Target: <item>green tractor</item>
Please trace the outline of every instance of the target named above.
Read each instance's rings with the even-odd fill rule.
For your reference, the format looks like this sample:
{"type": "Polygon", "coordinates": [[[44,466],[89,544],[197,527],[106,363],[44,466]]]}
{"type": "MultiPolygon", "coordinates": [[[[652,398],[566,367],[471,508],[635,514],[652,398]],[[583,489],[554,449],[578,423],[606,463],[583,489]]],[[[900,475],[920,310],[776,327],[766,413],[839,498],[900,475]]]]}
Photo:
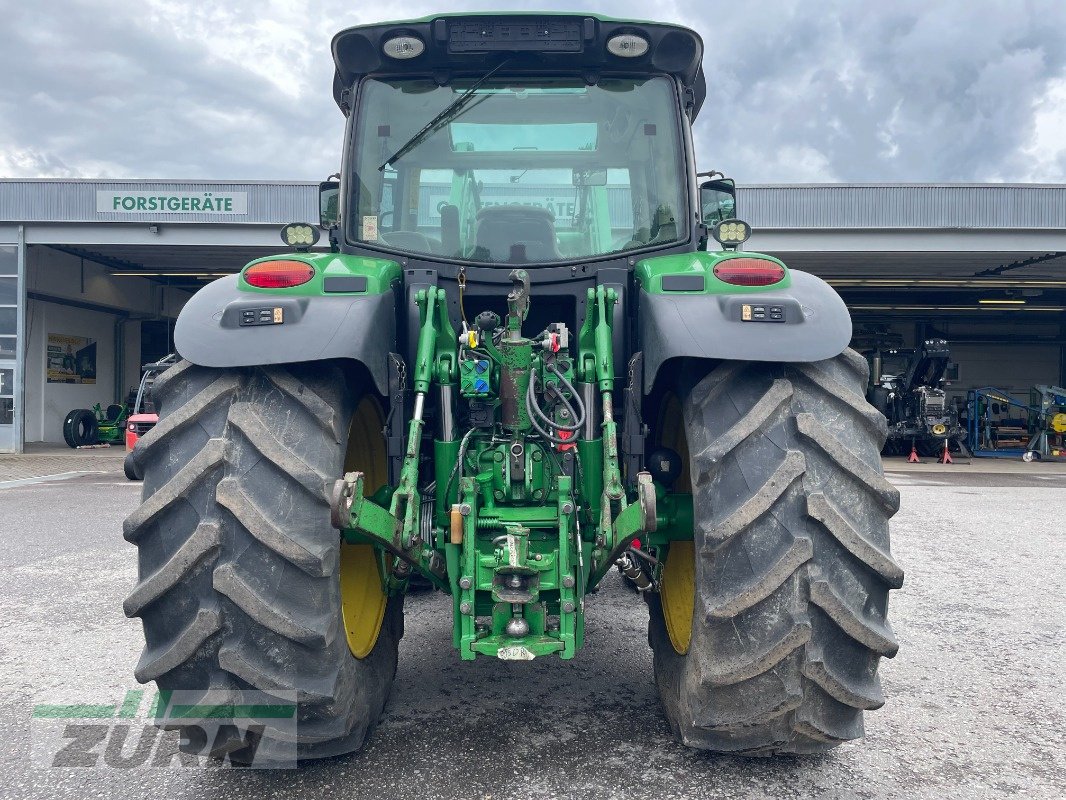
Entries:
{"type": "MultiPolygon", "coordinates": [[[[321,185],[322,222],[330,248],[313,253],[320,227],[293,223],[281,231],[292,252],[264,258],[204,287],[182,310],[174,335],[182,359],[155,383],[160,420],[133,451],[144,478],[144,503],[125,522],[125,537],[139,547],[139,582],[124,607],[142,620],[146,644],[135,675],[164,689],[207,693],[236,687],[297,697],[296,757],[307,760],[362,748],[388,699],[397,663],[405,594],[416,576],[451,596],[452,644],[460,660],[580,658],[589,595],[617,568],[646,601],[655,674],[668,724],[689,747],[740,754],[816,753],[863,735],[863,712],[883,705],[877,662],[898,649],[886,616],[889,593],[904,577],[890,553],[888,522],[900,503],[879,462],[886,421],[865,399],[868,363],[847,347],[853,329],[844,303],[824,281],[741,247],[751,229],[736,217],[733,182],[697,175],[691,127],[705,100],[702,39],[687,28],[577,14],[447,16],[345,29],[333,39],[335,100],[348,121],[340,180],[321,185]]],[[[258,753],[280,752],[294,743],[267,724],[257,734],[258,753]]],[[[234,755],[247,741],[215,741],[211,752],[234,755]]]]}

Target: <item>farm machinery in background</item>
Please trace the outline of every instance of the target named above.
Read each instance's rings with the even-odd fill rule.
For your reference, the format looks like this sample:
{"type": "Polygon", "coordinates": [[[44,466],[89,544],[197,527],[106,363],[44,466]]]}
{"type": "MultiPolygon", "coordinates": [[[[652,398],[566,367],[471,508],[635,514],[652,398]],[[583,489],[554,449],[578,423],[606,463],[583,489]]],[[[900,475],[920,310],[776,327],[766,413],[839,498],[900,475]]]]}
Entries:
{"type": "Polygon", "coordinates": [[[867,354],[871,369],[868,399],[888,420],[888,436],[884,450],[885,455],[904,455],[916,450],[920,455],[935,456],[943,453],[946,445],[968,455],[965,429],[961,423],[958,409],[949,401],[945,389],[947,371],[950,364],[950,350],[948,342],[942,339],[927,339],[918,348],[877,348],[867,354]]]}
{"type": "MultiPolygon", "coordinates": [[[[140,436],[152,428],[158,418],[151,397],[151,389],[156,377],[164,370],[175,363],[177,357],[172,354],[158,362],[142,366],[142,375],[137,391],[131,389],[125,401],[108,405],[106,409],[98,402],[90,409],[73,409],[65,416],[63,426],[64,442],[73,449],[125,444],[127,451],[132,450],[140,436]]],[[[128,478],[133,479],[128,465],[125,472],[128,478]]]]}
{"type": "Polygon", "coordinates": [[[1009,392],[993,387],[969,390],[967,398],[967,425],[969,443],[975,457],[1020,458],[1026,462],[1046,460],[1066,460],[1066,388],[1041,384],[1031,387],[1028,403],[1013,396],[1009,392]]]}
{"type": "Polygon", "coordinates": [[[126,425],[125,438],[127,457],[124,462],[124,473],[128,480],[140,480],[141,476],[136,468],[135,463],[129,456],[141,437],[153,428],[158,421],[158,416],[152,392],[156,380],[160,374],[177,362],[177,354],[170,354],[159,361],[142,366],[142,377],[137,390],[126,425]]]}
{"type": "Polygon", "coordinates": [[[64,440],[68,446],[75,449],[87,447],[108,446],[122,442],[129,414],[128,403],[110,404],[105,410],[99,402],[90,409],[83,408],[71,410],[64,418],[63,427],[64,440]]]}

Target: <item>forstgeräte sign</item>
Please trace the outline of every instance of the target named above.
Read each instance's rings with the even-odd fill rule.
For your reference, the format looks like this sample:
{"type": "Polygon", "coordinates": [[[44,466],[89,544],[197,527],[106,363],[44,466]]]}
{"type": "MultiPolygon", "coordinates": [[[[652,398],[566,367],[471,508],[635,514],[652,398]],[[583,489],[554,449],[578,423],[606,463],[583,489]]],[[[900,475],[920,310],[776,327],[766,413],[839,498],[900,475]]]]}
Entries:
{"type": "Polygon", "coordinates": [[[199,213],[232,214],[247,214],[247,192],[130,191],[97,191],[96,209],[98,213],[168,214],[199,213]]]}

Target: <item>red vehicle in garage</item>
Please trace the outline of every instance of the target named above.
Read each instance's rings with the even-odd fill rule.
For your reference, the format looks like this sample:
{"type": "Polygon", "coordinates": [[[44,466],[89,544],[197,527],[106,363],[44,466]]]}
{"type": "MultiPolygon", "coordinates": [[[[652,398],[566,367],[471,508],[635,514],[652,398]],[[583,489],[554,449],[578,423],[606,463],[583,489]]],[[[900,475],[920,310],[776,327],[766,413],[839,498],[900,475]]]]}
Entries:
{"type": "Polygon", "coordinates": [[[129,480],[140,480],[141,476],[136,471],[128,455],[136,445],[139,438],[153,428],[158,421],[158,416],[152,398],[152,388],[157,377],[176,362],[177,356],[172,354],[157,362],[142,366],[142,376],[132,408],[126,424],[125,439],[127,457],[124,463],[124,473],[129,480]]]}

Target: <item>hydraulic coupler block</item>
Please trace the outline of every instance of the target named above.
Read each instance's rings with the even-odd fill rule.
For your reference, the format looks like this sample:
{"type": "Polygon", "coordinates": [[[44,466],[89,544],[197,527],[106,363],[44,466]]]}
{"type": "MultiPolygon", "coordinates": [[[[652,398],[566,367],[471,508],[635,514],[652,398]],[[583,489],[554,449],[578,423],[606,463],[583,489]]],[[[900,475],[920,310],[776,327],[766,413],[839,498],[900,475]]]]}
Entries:
{"type": "Polygon", "coordinates": [[[460,392],[461,396],[468,399],[481,400],[490,399],[495,396],[492,377],[492,362],[487,358],[468,358],[460,361],[460,392]]]}

